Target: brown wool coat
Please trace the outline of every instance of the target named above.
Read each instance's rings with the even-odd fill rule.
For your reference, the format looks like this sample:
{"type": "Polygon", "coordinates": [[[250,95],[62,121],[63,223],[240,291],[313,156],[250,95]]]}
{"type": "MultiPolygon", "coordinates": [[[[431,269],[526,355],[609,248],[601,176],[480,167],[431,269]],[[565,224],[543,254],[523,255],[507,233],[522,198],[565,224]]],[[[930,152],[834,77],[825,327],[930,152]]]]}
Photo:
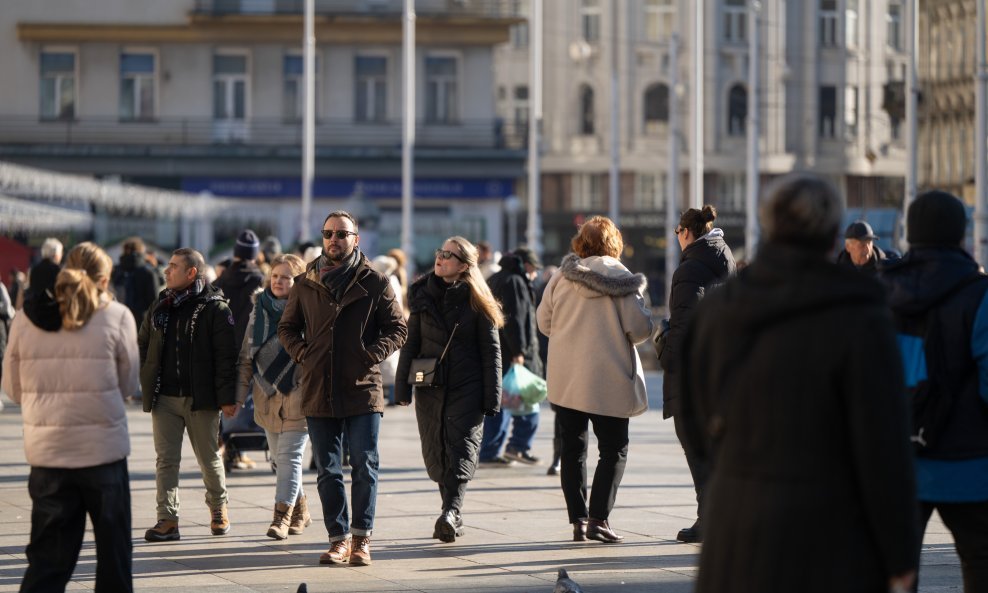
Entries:
{"type": "Polygon", "coordinates": [[[302,412],[305,416],[341,418],[376,412],[383,413],[384,401],[380,363],[403,345],[407,334],[403,313],[387,278],[372,269],[366,257],[362,255],[354,278],[344,293],[339,303],[319,280],[318,259],[308,265],[305,272],[296,278],[278,328],[279,341],[301,369],[299,390],[302,395],[302,412]]]}

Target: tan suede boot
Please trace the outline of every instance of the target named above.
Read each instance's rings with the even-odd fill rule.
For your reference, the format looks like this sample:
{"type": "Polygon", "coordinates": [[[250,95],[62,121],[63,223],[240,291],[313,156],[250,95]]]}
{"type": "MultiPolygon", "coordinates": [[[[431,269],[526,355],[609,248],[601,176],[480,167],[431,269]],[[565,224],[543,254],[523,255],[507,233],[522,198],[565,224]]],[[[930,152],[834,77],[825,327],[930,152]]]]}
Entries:
{"type": "Polygon", "coordinates": [[[301,535],[306,527],[311,524],[311,517],[309,512],[305,495],[300,493],[297,498],[291,517],[290,525],[288,533],[294,535],[301,535]]]}
{"type": "Polygon", "coordinates": [[[289,532],[289,527],[293,509],[293,506],[283,503],[276,503],[274,510],[273,519],[266,536],[279,540],[287,539],[289,532]]]}

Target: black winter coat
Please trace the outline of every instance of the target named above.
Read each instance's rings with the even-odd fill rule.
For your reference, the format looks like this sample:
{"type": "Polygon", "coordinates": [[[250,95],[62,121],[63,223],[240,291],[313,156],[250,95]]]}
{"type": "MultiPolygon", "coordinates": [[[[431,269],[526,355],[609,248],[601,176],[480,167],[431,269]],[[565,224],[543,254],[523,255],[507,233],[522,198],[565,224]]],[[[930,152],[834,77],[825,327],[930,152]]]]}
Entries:
{"type": "Polygon", "coordinates": [[[507,362],[504,366],[504,373],[510,368],[510,362],[519,354],[524,356],[526,368],[541,377],[546,376],[540,352],[536,315],[536,299],[533,284],[526,276],[524,266],[520,258],[512,254],[507,254],[499,262],[501,269],[487,280],[493,295],[501,304],[505,319],[505,325],[500,331],[499,335],[503,357],[507,362]]]}
{"type": "Polygon", "coordinates": [[[235,260],[214,283],[216,287],[220,288],[229,300],[229,305],[232,312],[235,324],[235,342],[239,351],[243,341],[250,315],[254,306],[254,295],[263,289],[264,275],[253,261],[235,260]]]}
{"type": "MultiPolygon", "coordinates": [[[[238,349],[235,345],[233,320],[230,309],[222,291],[211,285],[207,284],[202,292],[180,306],[192,308],[195,321],[191,326],[194,333],[191,337],[192,349],[186,353],[191,371],[192,410],[218,410],[222,405],[235,404],[236,369],[238,349]]],[[[143,393],[144,412],[151,412],[154,401],[155,385],[160,372],[164,345],[164,331],[154,326],[151,318],[160,297],[146,311],[138,336],[138,342],[141,362],[140,381],[143,393]]]]}
{"type": "Polygon", "coordinates": [[[128,307],[135,319],[135,324],[140,324],[149,306],[154,302],[163,286],[159,282],[158,274],[144,259],[144,253],[131,253],[121,255],[119,265],[112,270],[111,283],[116,300],[128,307]]]}
{"type": "Polygon", "coordinates": [[[887,592],[889,578],[917,567],[920,539],[902,365],[882,287],[873,279],[800,251],[773,245],[762,245],[755,263],[700,302],[683,344],[680,413],[685,435],[684,445],[712,469],[704,497],[704,537],[696,592],[887,592]]]}
{"type": "Polygon", "coordinates": [[[676,414],[678,396],[676,375],[681,365],[681,344],[689,322],[697,305],[704,296],[708,288],[725,280],[736,273],[735,261],[732,252],[724,240],[722,231],[715,229],[687,246],[683,251],[680,264],[673,274],[668,308],[670,328],[660,360],[660,365],[664,372],[663,389],[663,418],[670,418],[676,414]]]}
{"type": "Polygon", "coordinates": [[[501,358],[498,331],[487,317],[471,308],[469,286],[461,281],[447,286],[445,281],[431,273],[412,285],[409,290],[411,315],[408,321],[408,338],[401,350],[395,379],[396,399],[397,403],[412,402],[412,389],[408,382],[409,368],[413,358],[440,358],[452,331],[456,328],[442,365],[440,386],[416,389],[415,404],[424,460],[429,477],[436,482],[444,483],[444,477],[451,474],[459,480],[472,479],[478,461],[485,412],[492,414],[499,410],[501,395],[501,358]]]}
{"type": "Polygon", "coordinates": [[[898,257],[891,257],[874,244],[871,258],[861,267],[856,266],[852,260],[849,252],[845,249],[840,252],[836,260],[838,264],[863,272],[873,277],[877,277],[880,268],[898,260],[898,257]]]}

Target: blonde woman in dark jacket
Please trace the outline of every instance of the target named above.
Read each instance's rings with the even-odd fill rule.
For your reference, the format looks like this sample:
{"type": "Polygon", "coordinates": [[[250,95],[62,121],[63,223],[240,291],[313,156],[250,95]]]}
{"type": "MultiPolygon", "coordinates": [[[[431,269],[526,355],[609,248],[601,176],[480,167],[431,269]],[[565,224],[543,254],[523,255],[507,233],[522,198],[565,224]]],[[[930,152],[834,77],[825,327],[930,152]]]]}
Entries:
{"type": "Polygon", "coordinates": [[[254,419],[264,429],[270,451],[275,462],[277,478],[273,519],[266,536],[276,539],[286,539],[289,534],[300,535],[311,522],[305,495],[302,488],[302,460],[308,437],[306,420],[301,408],[301,394],[297,388],[297,368],[278,340],[277,328],[295,278],[304,272],[304,263],[298,256],[287,254],[276,256],[270,263],[269,286],[257,295],[246,328],[238,363],[237,402],[242,406],[246,400],[249,386],[253,378],[254,419]]]}
{"type": "Polygon", "coordinates": [[[411,315],[408,321],[408,339],[401,350],[396,377],[396,403],[407,406],[413,401],[409,377],[412,360],[416,358],[442,358],[437,385],[416,388],[416,411],[424,460],[429,477],[438,484],[442,499],[442,512],[435,524],[433,538],[452,543],[462,532],[462,509],[467,483],[473,476],[478,462],[484,416],[493,416],[499,411],[501,392],[501,357],[498,330],[504,323],[501,311],[477,266],[478,257],[477,248],[464,238],[456,236],[447,239],[442,248],[436,251],[434,270],[409,288],[411,315]]]}

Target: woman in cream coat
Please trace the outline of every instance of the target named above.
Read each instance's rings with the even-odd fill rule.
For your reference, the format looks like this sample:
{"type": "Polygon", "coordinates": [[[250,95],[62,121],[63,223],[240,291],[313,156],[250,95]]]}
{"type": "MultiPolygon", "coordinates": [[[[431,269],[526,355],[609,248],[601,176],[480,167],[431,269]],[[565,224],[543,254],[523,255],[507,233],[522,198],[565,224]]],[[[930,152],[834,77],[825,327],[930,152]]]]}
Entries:
{"type": "Polygon", "coordinates": [[[647,404],[643,371],[635,346],[649,338],[653,330],[650,314],[644,303],[645,276],[629,272],[617,259],[623,251],[623,238],[613,222],[605,217],[595,215],[581,226],[571,245],[573,252],[564,258],[558,272],[550,279],[537,312],[538,327],[549,339],[548,368],[548,397],[559,418],[561,445],[561,484],[576,542],[590,539],[614,544],[624,539],[607,524],[627,460],[629,418],[646,412],[647,404]],[[599,457],[588,505],[586,480],[587,432],[590,422],[598,441],[599,457]]]}
{"type": "Polygon", "coordinates": [[[94,527],[97,552],[96,591],[132,592],[131,508],[127,460],[130,449],[124,398],[137,390],[138,352],[134,315],[106,292],[113,264],[108,255],[95,244],[86,242],[71,249],[53,291],[61,318],[61,328],[46,332],[29,315],[17,315],[12,324],[3,375],[3,388],[22,408],[26,459],[31,466],[28,488],[32,501],[32,528],[27,553],[29,564],[21,586],[21,592],[64,590],[78,560],[88,514],[94,527]]]}

